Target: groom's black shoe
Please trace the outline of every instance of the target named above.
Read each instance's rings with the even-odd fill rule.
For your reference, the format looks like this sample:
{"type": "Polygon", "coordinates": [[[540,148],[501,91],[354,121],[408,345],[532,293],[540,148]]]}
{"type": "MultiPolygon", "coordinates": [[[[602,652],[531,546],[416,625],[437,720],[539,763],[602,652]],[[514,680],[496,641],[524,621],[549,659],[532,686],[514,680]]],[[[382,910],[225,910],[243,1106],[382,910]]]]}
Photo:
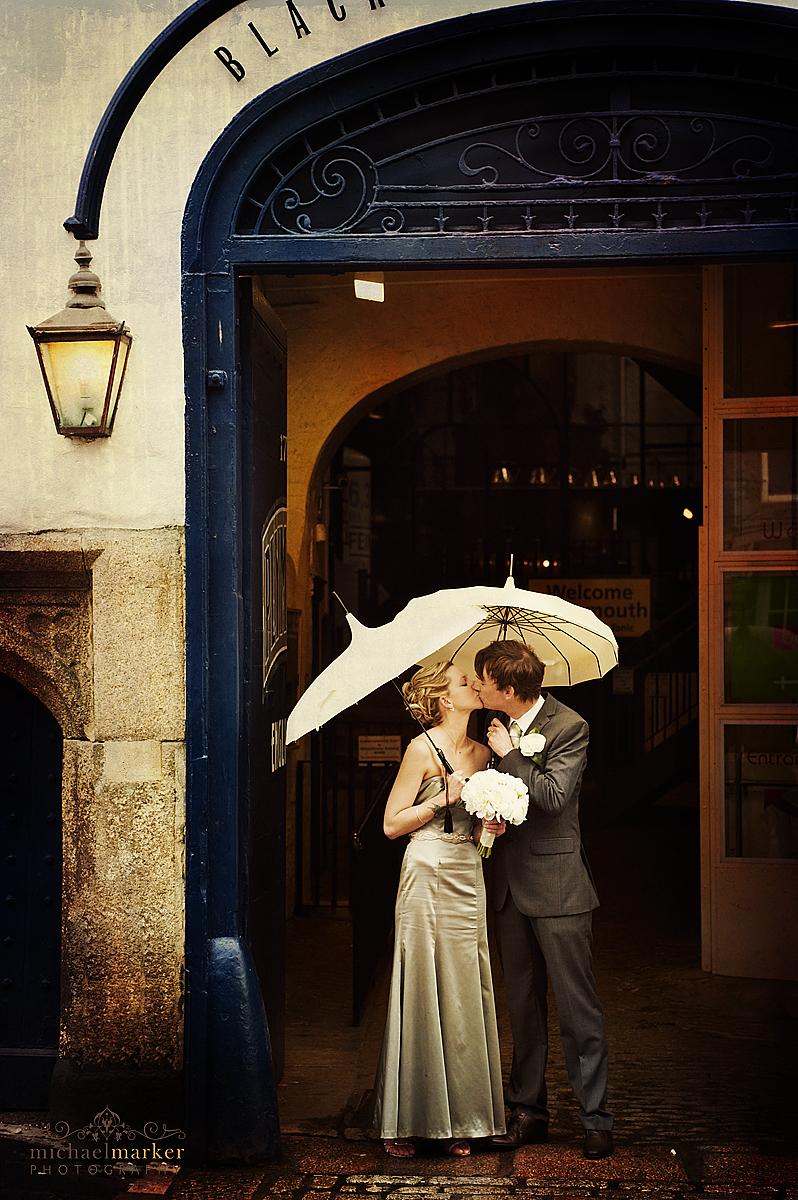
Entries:
{"type": "Polygon", "coordinates": [[[491,1146],[498,1149],[515,1149],[527,1144],[542,1143],[548,1141],[548,1128],[546,1122],[523,1111],[517,1111],[510,1117],[505,1134],[496,1135],[491,1138],[491,1146]]]}
{"type": "Polygon", "coordinates": [[[583,1153],[584,1157],[590,1159],[601,1159],[613,1154],[613,1140],[612,1133],[607,1130],[586,1130],[583,1153]]]}

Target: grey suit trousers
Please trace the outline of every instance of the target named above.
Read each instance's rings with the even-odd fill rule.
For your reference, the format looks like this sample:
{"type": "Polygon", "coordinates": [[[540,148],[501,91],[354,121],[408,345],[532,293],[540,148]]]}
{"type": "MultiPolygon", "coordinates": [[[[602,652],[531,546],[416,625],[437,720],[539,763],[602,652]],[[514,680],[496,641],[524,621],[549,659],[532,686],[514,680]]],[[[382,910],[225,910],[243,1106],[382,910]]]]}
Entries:
{"type": "Polygon", "coordinates": [[[519,912],[509,891],[504,904],[495,914],[495,929],[505,981],[514,1045],[513,1062],[506,1097],[511,1110],[521,1110],[549,1123],[545,1077],[548,1050],[547,989],[550,978],[555,996],[569,1082],[580,1106],[578,1115],[585,1129],[612,1129],[613,1115],[606,1107],[608,1057],[603,1014],[596,990],[592,969],[592,912],[550,917],[535,917],[519,912]]]}

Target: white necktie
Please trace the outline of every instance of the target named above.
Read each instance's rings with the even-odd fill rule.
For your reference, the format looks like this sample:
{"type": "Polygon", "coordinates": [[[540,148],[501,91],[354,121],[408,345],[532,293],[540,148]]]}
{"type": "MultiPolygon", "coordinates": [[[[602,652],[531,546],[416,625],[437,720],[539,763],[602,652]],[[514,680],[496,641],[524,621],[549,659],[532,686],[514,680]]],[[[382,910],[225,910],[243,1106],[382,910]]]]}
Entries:
{"type": "Polygon", "coordinates": [[[518,748],[521,738],[521,729],[519,724],[515,720],[511,720],[509,727],[509,733],[513,749],[518,748]]]}

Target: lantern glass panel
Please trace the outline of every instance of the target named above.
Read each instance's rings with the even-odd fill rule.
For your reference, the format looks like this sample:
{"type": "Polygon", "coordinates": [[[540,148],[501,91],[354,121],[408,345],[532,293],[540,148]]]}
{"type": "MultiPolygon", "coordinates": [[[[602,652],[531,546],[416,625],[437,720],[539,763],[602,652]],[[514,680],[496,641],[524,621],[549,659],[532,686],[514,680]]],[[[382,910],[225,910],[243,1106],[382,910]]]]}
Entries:
{"type": "Polygon", "coordinates": [[[124,334],[117,341],[118,351],[113,362],[113,373],[109,395],[110,399],[108,414],[108,432],[112,429],[121,388],[126,368],[131,342],[130,337],[124,334]]]}
{"type": "MultiPolygon", "coordinates": [[[[40,342],[42,359],[61,428],[68,429],[99,427],[102,423],[116,343],[114,337],[94,340],[40,342]]],[[[121,373],[115,372],[121,382],[121,373]]]]}

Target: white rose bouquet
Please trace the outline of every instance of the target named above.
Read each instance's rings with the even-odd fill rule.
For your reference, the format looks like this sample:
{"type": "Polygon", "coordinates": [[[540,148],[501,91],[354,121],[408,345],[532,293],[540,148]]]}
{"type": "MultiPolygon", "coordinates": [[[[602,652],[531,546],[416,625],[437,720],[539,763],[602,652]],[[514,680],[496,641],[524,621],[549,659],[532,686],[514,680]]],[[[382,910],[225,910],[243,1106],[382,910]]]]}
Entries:
{"type": "MultiPolygon", "coordinates": [[[[521,824],[527,816],[529,797],[527,785],[512,774],[499,772],[493,769],[487,769],[471,776],[462,789],[461,798],[467,811],[472,815],[484,820],[502,819],[515,825],[521,824]]],[[[484,859],[490,856],[495,835],[483,829],[477,849],[484,859]]]]}

